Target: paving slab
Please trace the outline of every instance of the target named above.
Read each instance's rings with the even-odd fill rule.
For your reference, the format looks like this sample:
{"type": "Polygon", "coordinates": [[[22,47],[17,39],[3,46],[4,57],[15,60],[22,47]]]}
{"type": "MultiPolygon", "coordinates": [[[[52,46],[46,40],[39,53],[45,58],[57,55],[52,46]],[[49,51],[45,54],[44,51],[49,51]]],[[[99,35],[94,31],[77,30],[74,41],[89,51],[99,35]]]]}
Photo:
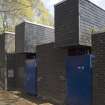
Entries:
{"type": "Polygon", "coordinates": [[[12,92],[4,91],[0,91],[0,105],[55,105],[48,102],[45,101],[45,102],[39,99],[37,99],[33,97],[27,95],[23,95],[19,93],[21,92],[12,92]]]}

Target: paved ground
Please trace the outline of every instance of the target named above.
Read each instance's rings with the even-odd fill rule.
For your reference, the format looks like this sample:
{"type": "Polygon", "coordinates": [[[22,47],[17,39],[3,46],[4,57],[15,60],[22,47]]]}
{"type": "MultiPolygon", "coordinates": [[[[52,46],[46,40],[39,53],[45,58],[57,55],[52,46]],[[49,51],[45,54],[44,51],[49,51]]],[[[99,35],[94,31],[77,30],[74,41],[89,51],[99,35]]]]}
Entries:
{"type": "Polygon", "coordinates": [[[0,105],[55,105],[53,104],[52,104],[46,101],[47,102],[37,99],[33,98],[35,97],[26,96],[28,95],[23,95],[19,92],[14,92],[0,91],[0,105]]]}

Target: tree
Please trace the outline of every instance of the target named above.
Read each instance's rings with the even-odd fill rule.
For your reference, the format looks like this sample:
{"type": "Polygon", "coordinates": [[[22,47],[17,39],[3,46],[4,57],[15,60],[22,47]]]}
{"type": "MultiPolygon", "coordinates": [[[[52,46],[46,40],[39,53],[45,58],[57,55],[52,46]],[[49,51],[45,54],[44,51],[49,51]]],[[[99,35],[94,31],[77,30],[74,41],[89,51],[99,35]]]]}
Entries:
{"type": "Polygon", "coordinates": [[[53,26],[54,22],[53,17],[45,7],[43,3],[44,2],[39,1],[41,2],[37,5],[37,9],[34,10],[34,15],[35,13],[34,17],[34,21],[38,23],[45,24],[46,25],[53,26]]]}
{"type": "Polygon", "coordinates": [[[9,30],[13,30],[14,26],[16,25],[19,20],[28,19],[28,20],[32,20],[33,13],[32,6],[32,2],[33,4],[32,0],[0,0],[0,15],[1,29],[2,31],[9,30]]]}
{"type": "Polygon", "coordinates": [[[24,20],[28,20],[33,22],[40,23],[48,25],[53,25],[53,19],[51,15],[50,15],[48,11],[45,7],[41,0],[0,0],[0,32],[10,31],[14,31],[15,25],[24,20]]]}

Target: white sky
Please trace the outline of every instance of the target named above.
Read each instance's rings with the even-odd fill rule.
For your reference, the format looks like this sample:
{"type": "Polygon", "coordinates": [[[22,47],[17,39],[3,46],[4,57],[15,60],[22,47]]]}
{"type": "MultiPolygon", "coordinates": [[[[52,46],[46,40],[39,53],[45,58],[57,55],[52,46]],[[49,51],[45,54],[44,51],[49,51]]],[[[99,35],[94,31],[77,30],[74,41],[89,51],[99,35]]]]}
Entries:
{"type": "MultiPolygon", "coordinates": [[[[46,6],[50,11],[53,15],[54,13],[54,7],[53,9],[54,4],[58,3],[59,1],[63,1],[61,0],[42,0],[46,6]]],[[[89,0],[94,3],[100,7],[104,9],[105,9],[105,0],[89,0]]]]}

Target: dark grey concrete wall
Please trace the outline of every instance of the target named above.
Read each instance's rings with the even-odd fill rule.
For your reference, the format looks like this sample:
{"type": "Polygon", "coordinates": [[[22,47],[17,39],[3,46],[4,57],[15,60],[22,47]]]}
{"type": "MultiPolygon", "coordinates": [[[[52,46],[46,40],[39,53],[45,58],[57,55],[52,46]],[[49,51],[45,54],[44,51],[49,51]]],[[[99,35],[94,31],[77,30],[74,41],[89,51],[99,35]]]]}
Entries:
{"type": "Polygon", "coordinates": [[[95,58],[93,64],[93,105],[105,105],[105,32],[103,33],[94,34],[92,37],[92,41],[93,47],[92,52],[95,56],[95,58]]]}
{"type": "Polygon", "coordinates": [[[104,20],[105,15],[105,11],[100,8],[89,1],[87,0],[67,0],[63,2],[58,4],[59,5],[55,5],[55,38],[56,46],[61,47],[75,46],[79,45],[90,46],[92,45],[91,40],[91,35],[93,31],[101,30],[104,29],[105,25],[105,18],[104,20]]]}
{"type": "Polygon", "coordinates": [[[6,32],[5,35],[5,52],[8,53],[15,53],[15,33],[10,32],[6,32]]]}
{"type": "MultiPolygon", "coordinates": [[[[2,59],[4,63],[4,59],[7,53],[14,53],[15,51],[15,34],[10,32],[6,32],[1,35],[0,36],[0,62],[2,59]]],[[[1,61],[1,63],[2,63],[2,62],[1,61]]]]}
{"type": "Polygon", "coordinates": [[[78,2],[80,1],[76,0],[67,0],[65,1],[60,4],[55,6],[55,40],[56,46],[61,47],[66,47],[71,46],[78,45],[79,33],[79,28],[78,30],[79,24],[78,26],[79,21],[78,16],[78,5],[79,7],[78,2]]]}
{"type": "Polygon", "coordinates": [[[15,47],[16,45],[15,49],[16,53],[20,53],[19,52],[23,53],[24,51],[24,41],[25,27],[25,23],[22,23],[18,25],[15,27],[15,34],[16,32],[15,39],[15,47]]]}
{"type": "Polygon", "coordinates": [[[5,58],[4,60],[5,56],[5,52],[4,45],[4,40],[6,38],[2,35],[0,35],[0,86],[3,90],[5,87],[5,78],[4,71],[5,67],[4,62],[5,64],[5,58]]]}
{"type": "Polygon", "coordinates": [[[15,51],[15,34],[10,32],[6,32],[0,35],[0,85],[3,89],[7,87],[6,84],[6,82],[5,82],[7,78],[6,74],[7,66],[7,62],[6,58],[8,58],[7,55],[7,53],[14,53],[15,51]]]}
{"type": "Polygon", "coordinates": [[[55,41],[54,34],[54,30],[53,28],[41,25],[35,24],[28,22],[24,22],[16,26],[16,52],[19,53],[24,53],[22,52],[31,53],[35,53],[36,51],[36,46],[39,45],[51,42],[54,42],[55,41]]]}
{"type": "Polygon", "coordinates": [[[25,69],[24,70],[25,58],[25,54],[17,53],[16,56],[16,65],[15,65],[16,67],[15,71],[16,69],[16,88],[22,90],[24,90],[24,85],[23,87],[24,83],[25,69]]]}
{"type": "Polygon", "coordinates": [[[104,29],[105,25],[105,10],[103,10],[89,1],[87,0],[79,0],[79,17],[80,15],[79,20],[79,43],[80,45],[84,45],[91,46],[91,37],[92,31],[96,31],[104,29]]]}
{"type": "Polygon", "coordinates": [[[16,66],[15,68],[16,61],[16,57],[15,54],[7,54],[7,90],[15,90],[16,88],[16,68],[15,70],[16,66]]]}
{"type": "Polygon", "coordinates": [[[38,74],[38,95],[48,99],[54,102],[58,103],[58,105],[63,105],[64,101],[65,103],[66,95],[66,74],[65,63],[65,59],[67,55],[67,50],[65,49],[55,48],[53,43],[48,44],[42,45],[37,47],[36,56],[37,54],[38,74]]]}
{"type": "Polygon", "coordinates": [[[4,35],[0,35],[0,66],[3,66],[5,54],[5,36],[4,35]]]}

